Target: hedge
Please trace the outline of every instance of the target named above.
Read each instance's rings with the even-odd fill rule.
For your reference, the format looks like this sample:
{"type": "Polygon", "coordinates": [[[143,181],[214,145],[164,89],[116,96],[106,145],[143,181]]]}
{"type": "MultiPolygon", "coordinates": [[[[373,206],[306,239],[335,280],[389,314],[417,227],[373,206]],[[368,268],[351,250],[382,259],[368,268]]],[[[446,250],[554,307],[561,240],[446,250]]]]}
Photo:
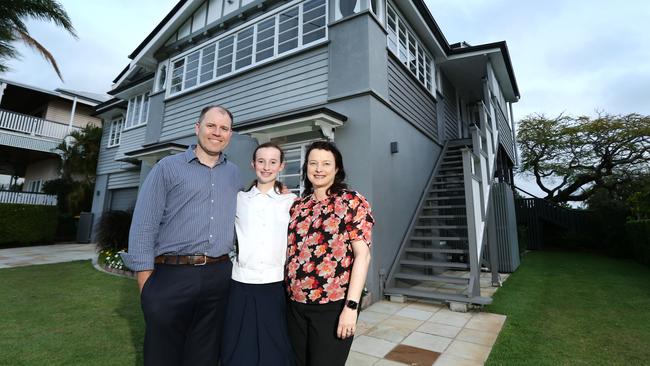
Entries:
{"type": "Polygon", "coordinates": [[[633,221],[626,222],[626,231],[628,235],[633,256],[638,261],[647,265],[650,265],[650,220],[637,220],[633,221]]]}
{"type": "Polygon", "coordinates": [[[0,247],[9,247],[14,244],[23,245],[49,243],[54,241],[57,225],[57,208],[54,206],[30,205],[20,204],[8,204],[0,203],[0,247]]]}

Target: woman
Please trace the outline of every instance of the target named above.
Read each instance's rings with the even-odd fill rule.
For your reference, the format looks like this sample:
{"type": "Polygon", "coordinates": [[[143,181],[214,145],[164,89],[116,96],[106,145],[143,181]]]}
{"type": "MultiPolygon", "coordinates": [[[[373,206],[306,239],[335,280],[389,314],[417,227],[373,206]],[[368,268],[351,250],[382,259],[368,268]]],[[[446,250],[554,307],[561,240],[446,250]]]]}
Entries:
{"type": "Polygon", "coordinates": [[[361,297],[370,261],[371,229],[374,222],[370,206],[364,197],[355,191],[349,190],[344,182],[345,174],[341,153],[331,142],[317,141],[308,147],[303,168],[304,193],[302,198],[296,201],[291,208],[288,236],[288,255],[286,267],[289,302],[288,322],[290,337],[298,365],[344,365],[353,340],[361,297]]]}
{"type": "Polygon", "coordinates": [[[258,146],[254,151],[252,165],[257,177],[248,191],[240,192],[237,197],[236,230],[238,241],[237,257],[233,262],[231,290],[224,328],[222,359],[222,366],[262,365],[277,366],[293,365],[293,357],[287,332],[286,313],[286,298],[283,285],[287,245],[286,229],[289,221],[289,209],[297,196],[293,194],[280,194],[284,186],[275,179],[285,166],[283,150],[274,143],[266,143],[258,146]]]}

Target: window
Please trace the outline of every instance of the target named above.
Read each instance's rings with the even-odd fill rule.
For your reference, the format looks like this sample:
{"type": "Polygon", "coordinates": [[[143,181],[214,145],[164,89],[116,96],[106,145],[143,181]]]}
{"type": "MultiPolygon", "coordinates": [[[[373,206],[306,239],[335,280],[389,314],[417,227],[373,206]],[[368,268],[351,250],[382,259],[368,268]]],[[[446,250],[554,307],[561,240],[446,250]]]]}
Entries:
{"type": "MultiPolygon", "coordinates": [[[[169,85],[169,94],[172,95],[208,82],[216,80],[241,70],[255,66],[259,63],[290,52],[326,39],[327,23],[327,0],[308,0],[248,25],[209,44],[200,49],[196,49],[171,62],[170,66],[171,74],[169,85]]],[[[131,117],[130,113],[127,117],[127,128],[131,117]]]]}
{"type": "Polygon", "coordinates": [[[433,78],[434,68],[432,58],[427,51],[422,42],[418,40],[414,33],[408,26],[402,17],[396,11],[392,4],[387,3],[387,45],[390,51],[394,53],[397,57],[426,89],[433,93],[435,88],[433,78]]]}
{"type": "Polygon", "coordinates": [[[119,146],[120,142],[123,126],[124,119],[120,117],[111,121],[110,127],[108,143],[108,147],[119,146]]]}
{"type": "Polygon", "coordinates": [[[148,116],[149,102],[149,92],[148,92],[129,99],[127,111],[127,117],[126,121],[124,125],[124,129],[126,129],[146,124],[148,116]]]}

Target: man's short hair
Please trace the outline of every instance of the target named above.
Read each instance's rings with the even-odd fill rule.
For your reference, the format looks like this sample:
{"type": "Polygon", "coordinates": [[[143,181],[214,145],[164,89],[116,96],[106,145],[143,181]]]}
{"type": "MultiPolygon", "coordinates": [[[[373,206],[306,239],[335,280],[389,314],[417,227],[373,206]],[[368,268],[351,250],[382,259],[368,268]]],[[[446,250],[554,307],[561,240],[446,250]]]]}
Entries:
{"type": "Polygon", "coordinates": [[[222,114],[225,114],[230,118],[231,122],[231,126],[234,122],[234,121],[232,113],[226,108],[222,106],[218,105],[210,105],[205,107],[201,110],[199,118],[197,123],[201,123],[205,117],[205,116],[211,109],[215,109],[219,110],[222,114]]]}

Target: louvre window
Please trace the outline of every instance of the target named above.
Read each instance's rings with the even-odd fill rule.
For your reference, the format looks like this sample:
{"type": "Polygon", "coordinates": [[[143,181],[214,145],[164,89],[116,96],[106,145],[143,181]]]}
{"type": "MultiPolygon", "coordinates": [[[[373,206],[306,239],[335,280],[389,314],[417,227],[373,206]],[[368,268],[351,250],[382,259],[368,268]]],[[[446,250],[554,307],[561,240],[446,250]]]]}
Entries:
{"type": "Polygon", "coordinates": [[[432,93],[434,92],[433,82],[434,72],[432,58],[428,53],[422,42],[418,40],[414,33],[392,4],[388,2],[387,7],[387,46],[408,69],[423,86],[432,93]]]}
{"type": "Polygon", "coordinates": [[[120,143],[124,119],[123,118],[114,119],[111,123],[109,134],[108,147],[118,146],[120,143]]]}
{"type": "Polygon", "coordinates": [[[127,117],[126,121],[124,125],[124,129],[126,129],[146,124],[148,115],[149,103],[149,92],[141,94],[129,99],[127,110],[127,117]]]}
{"type": "Polygon", "coordinates": [[[171,80],[169,84],[169,95],[174,94],[255,66],[260,63],[300,49],[305,46],[325,40],[327,36],[327,0],[308,0],[289,8],[281,10],[275,14],[248,25],[222,37],[204,46],[200,49],[196,49],[171,62],[171,80]]]}

